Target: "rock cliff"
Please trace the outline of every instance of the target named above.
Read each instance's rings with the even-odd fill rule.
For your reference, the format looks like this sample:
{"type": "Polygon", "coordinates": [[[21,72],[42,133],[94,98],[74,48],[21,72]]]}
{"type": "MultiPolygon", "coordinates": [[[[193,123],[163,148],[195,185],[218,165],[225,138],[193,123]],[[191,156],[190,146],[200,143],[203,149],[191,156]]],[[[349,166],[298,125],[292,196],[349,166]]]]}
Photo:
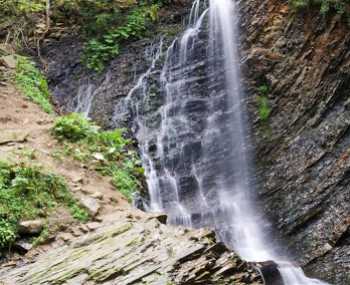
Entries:
{"type": "Polygon", "coordinates": [[[272,217],[279,231],[284,234],[292,252],[299,256],[298,260],[317,276],[336,284],[346,284],[350,283],[349,243],[350,209],[349,205],[350,191],[348,184],[349,175],[350,119],[349,105],[350,79],[350,37],[349,28],[341,17],[336,15],[325,18],[311,10],[304,13],[296,13],[290,10],[287,2],[279,1],[250,1],[242,7],[245,72],[251,104],[256,104],[257,89],[263,85],[268,86],[268,98],[272,113],[266,122],[255,120],[254,127],[254,135],[256,150],[257,175],[261,183],[260,193],[265,211],[272,217]]]}

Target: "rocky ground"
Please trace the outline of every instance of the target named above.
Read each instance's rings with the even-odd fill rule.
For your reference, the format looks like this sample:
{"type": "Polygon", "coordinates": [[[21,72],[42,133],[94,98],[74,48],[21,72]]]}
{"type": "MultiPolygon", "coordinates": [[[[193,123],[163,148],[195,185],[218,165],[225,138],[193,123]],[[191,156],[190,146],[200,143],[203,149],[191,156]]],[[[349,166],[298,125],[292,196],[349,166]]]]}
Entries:
{"type": "Polygon", "coordinates": [[[121,285],[134,284],[152,284],[156,285],[185,284],[237,284],[263,284],[257,274],[235,255],[227,251],[224,245],[213,241],[213,232],[205,230],[196,231],[164,225],[164,216],[154,216],[135,211],[131,212],[121,210],[104,217],[102,222],[93,232],[72,240],[66,245],[57,247],[40,256],[31,264],[27,264],[14,268],[5,264],[0,271],[4,285],[21,284],[115,284],[121,285]]]}

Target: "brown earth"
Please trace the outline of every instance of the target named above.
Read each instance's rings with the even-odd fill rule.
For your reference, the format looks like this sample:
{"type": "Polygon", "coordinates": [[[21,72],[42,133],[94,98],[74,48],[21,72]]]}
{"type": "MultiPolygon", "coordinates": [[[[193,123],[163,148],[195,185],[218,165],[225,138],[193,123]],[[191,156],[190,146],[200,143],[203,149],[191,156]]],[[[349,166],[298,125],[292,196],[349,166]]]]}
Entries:
{"type": "MultiPolygon", "coordinates": [[[[54,116],[45,113],[36,105],[21,95],[11,83],[7,82],[8,83],[0,85],[0,159],[15,163],[24,163],[41,167],[45,170],[64,177],[69,187],[77,199],[81,201],[83,205],[86,200],[94,205],[98,212],[93,214],[93,219],[97,221],[101,221],[103,216],[122,209],[129,209],[131,208],[127,200],[110,184],[110,178],[101,175],[84,164],[78,162],[68,157],[59,157],[54,153],[62,148],[59,142],[50,134],[50,130],[53,124],[54,116]]],[[[67,240],[67,237],[80,235],[89,230],[86,226],[79,225],[70,216],[66,210],[59,208],[49,219],[49,225],[61,230],[57,240],[67,240]]],[[[36,249],[29,253],[28,256],[51,247],[46,245],[36,249]]]]}

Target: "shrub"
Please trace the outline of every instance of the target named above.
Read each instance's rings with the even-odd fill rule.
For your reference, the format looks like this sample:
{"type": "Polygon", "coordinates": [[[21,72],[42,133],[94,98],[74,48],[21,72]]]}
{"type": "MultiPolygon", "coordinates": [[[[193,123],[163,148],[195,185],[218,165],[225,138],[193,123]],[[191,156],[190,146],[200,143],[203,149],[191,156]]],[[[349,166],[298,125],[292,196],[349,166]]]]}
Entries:
{"type": "Polygon", "coordinates": [[[71,114],[58,118],[53,128],[53,134],[63,141],[63,139],[67,140],[64,149],[65,154],[71,156],[77,160],[88,163],[92,167],[103,174],[112,177],[112,184],[124,195],[130,200],[134,192],[140,189],[142,183],[140,182],[143,178],[143,170],[141,166],[141,162],[136,152],[131,150],[132,146],[132,140],[124,138],[125,129],[117,129],[109,131],[103,131],[98,129],[98,127],[88,120],[77,114],[71,114]],[[83,125],[83,127],[74,128],[70,126],[83,125]],[[72,128],[76,135],[69,134],[72,128]],[[67,127],[62,125],[68,125],[67,127]]]}
{"type": "Polygon", "coordinates": [[[18,56],[17,58],[17,62],[15,78],[15,82],[18,88],[22,91],[25,96],[31,100],[39,105],[45,112],[49,113],[53,113],[53,109],[50,100],[50,93],[48,87],[47,82],[45,78],[30,60],[24,57],[18,56]]]}
{"type": "Polygon", "coordinates": [[[0,162],[0,249],[9,245],[15,240],[17,233],[17,225],[20,220],[27,219],[44,218],[48,216],[51,210],[60,204],[66,205],[71,211],[73,216],[78,218],[75,214],[79,209],[81,217],[84,210],[80,208],[75,200],[69,191],[63,178],[50,173],[44,173],[40,168],[22,165],[11,165],[5,162],[0,162]]]}
{"type": "Polygon", "coordinates": [[[141,38],[145,33],[148,22],[154,22],[158,20],[158,10],[160,6],[157,3],[149,6],[145,5],[138,6],[130,11],[126,18],[125,23],[111,29],[98,39],[93,39],[88,42],[85,48],[84,61],[89,68],[99,72],[103,70],[105,63],[119,54],[120,46],[122,43],[128,40],[141,38]]]}
{"type": "Polygon", "coordinates": [[[70,141],[75,142],[88,137],[92,135],[97,133],[98,127],[89,122],[89,120],[85,118],[80,114],[76,113],[71,113],[71,114],[64,116],[58,118],[55,122],[54,126],[52,130],[55,136],[60,139],[66,139],[70,141]]]}

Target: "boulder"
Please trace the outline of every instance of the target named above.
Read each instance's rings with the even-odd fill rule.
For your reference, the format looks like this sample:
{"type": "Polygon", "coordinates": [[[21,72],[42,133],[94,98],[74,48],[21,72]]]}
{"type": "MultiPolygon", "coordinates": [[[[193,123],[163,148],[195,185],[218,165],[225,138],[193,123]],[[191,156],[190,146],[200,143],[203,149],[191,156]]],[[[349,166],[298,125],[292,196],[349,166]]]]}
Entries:
{"type": "Polygon", "coordinates": [[[79,200],[81,204],[89,213],[93,217],[97,215],[101,207],[100,203],[98,200],[88,196],[81,196],[79,199],[79,200]]]}
{"type": "Polygon", "coordinates": [[[43,229],[44,226],[44,222],[41,220],[29,220],[27,221],[21,221],[18,226],[18,231],[20,235],[35,235],[40,234],[43,229]]]}

